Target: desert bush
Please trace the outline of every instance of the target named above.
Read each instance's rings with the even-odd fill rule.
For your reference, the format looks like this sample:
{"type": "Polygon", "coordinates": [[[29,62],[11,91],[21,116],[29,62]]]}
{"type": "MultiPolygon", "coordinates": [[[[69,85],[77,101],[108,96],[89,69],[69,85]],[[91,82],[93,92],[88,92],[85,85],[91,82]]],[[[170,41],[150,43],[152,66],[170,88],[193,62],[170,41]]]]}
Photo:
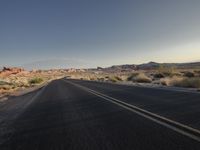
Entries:
{"type": "Polygon", "coordinates": [[[95,77],[89,77],[89,78],[90,81],[94,81],[98,79],[95,77]]]}
{"type": "Polygon", "coordinates": [[[196,88],[200,88],[200,78],[196,77],[191,77],[193,78],[184,78],[180,80],[173,80],[173,82],[171,82],[173,86],[181,87],[196,88]]]}
{"type": "Polygon", "coordinates": [[[165,77],[164,74],[160,73],[157,73],[152,75],[154,76],[152,77],[157,78],[164,78],[165,77]]]}
{"type": "Polygon", "coordinates": [[[133,79],[134,78],[140,74],[138,73],[132,73],[131,75],[127,77],[127,81],[132,81],[133,79]]]}
{"type": "Polygon", "coordinates": [[[170,71],[166,71],[162,73],[166,76],[172,77],[173,76],[174,76],[173,72],[170,71]]]}
{"type": "Polygon", "coordinates": [[[135,77],[135,81],[137,82],[144,83],[151,83],[152,82],[151,78],[148,77],[144,74],[143,73],[139,74],[139,75],[135,77]]]}
{"type": "Polygon", "coordinates": [[[34,78],[29,81],[30,84],[38,84],[44,81],[42,80],[44,79],[37,77],[34,78]]]}
{"type": "Polygon", "coordinates": [[[194,70],[195,73],[200,74],[200,70],[194,70]]]}
{"type": "Polygon", "coordinates": [[[4,85],[0,85],[0,90],[11,90],[16,88],[18,87],[13,84],[6,84],[4,85]]]}
{"type": "Polygon", "coordinates": [[[174,83],[179,81],[183,79],[183,77],[174,76],[172,77],[167,77],[160,80],[160,82],[162,85],[169,86],[174,86],[174,83]]]}
{"type": "Polygon", "coordinates": [[[2,85],[1,84],[0,89],[7,90],[13,89],[12,88],[12,87],[8,85],[2,85]]]}
{"type": "Polygon", "coordinates": [[[194,70],[195,76],[200,77],[200,70],[194,70]]]}
{"type": "Polygon", "coordinates": [[[115,83],[116,82],[118,81],[114,78],[112,77],[110,77],[109,80],[110,81],[115,83]]]}
{"type": "Polygon", "coordinates": [[[114,77],[114,78],[119,81],[122,81],[121,77],[117,76],[114,77]]]}
{"type": "Polygon", "coordinates": [[[152,81],[152,79],[147,76],[143,73],[136,73],[134,74],[133,74],[126,79],[129,81],[130,81],[142,83],[151,83],[152,81]]]}
{"type": "Polygon", "coordinates": [[[191,72],[187,71],[189,72],[184,72],[184,76],[187,77],[189,77],[190,78],[195,76],[196,75],[192,72],[191,72]]]}
{"type": "Polygon", "coordinates": [[[16,88],[16,84],[14,83],[4,81],[0,81],[0,90],[6,90],[4,91],[14,89],[16,88]]]}
{"type": "Polygon", "coordinates": [[[160,82],[162,85],[166,86],[170,85],[168,84],[169,82],[170,81],[166,79],[168,78],[163,78],[165,79],[161,79],[160,82]]]}
{"type": "Polygon", "coordinates": [[[165,76],[167,76],[172,77],[176,75],[176,71],[175,67],[170,67],[162,66],[163,65],[159,66],[158,71],[159,73],[165,76]]]}
{"type": "Polygon", "coordinates": [[[111,76],[110,78],[109,76],[109,81],[114,82],[122,81],[122,79],[120,77],[116,76],[111,76]]]}
{"type": "Polygon", "coordinates": [[[160,80],[160,84],[165,86],[169,86],[168,85],[166,80],[160,80]]]}
{"type": "Polygon", "coordinates": [[[4,81],[0,81],[0,85],[4,85],[8,84],[8,83],[4,81]]]}
{"type": "Polygon", "coordinates": [[[105,79],[109,79],[109,76],[105,76],[105,79]]]}

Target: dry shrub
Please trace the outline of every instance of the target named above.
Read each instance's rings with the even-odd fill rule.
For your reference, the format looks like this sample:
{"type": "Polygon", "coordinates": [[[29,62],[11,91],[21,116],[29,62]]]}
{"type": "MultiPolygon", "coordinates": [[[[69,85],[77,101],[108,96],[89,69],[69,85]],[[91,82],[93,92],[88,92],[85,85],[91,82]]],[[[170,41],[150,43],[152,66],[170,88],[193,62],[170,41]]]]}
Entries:
{"type": "Polygon", "coordinates": [[[152,81],[152,79],[147,76],[143,73],[136,73],[134,74],[133,74],[126,79],[129,81],[131,81],[141,83],[151,83],[152,81]]]}
{"type": "Polygon", "coordinates": [[[134,78],[140,74],[138,73],[132,73],[129,77],[128,75],[127,81],[132,81],[133,79],[134,78]]]}
{"type": "Polygon", "coordinates": [[[11,90],[16,88],[16,84],[15,83],[11,83],[3,81],[0,81],[0,90],[6,90],[4,91],[9,90],[11,90]]]}
{"type": "Polygon", "coordinates": [[[160,81],[162,85],[170,86],[174,86],[174,83],[179,82],[184,79],[181,77],[175,76],[171,78],[169,77],[161,79],[160,81]]]}
{"type": "Polygon", "coordinates": [[[200,88],[200,78],[196,77],[189,78],[185,77],[178,77],[176,76],[172,78],[166,78],[161,80],[161,84],[169,86],[183,87],[192,88],[200,88]]]}
{"type": "Polygon", "coordinates": [[[114,77],[114,78],[119,81],[122,81],[121,77],[117,76],[114,77]]]}
{"type": "Polygon", "coordinates": [[[195,77],[195,74],[192,72],[186,71],[188,72],[184,72],[184,76],[190,78],[195,77]]]}
{"type": "Polygon", "coordinates": [[[164,76],[167,77],[172,77],[176,75],[177,73],[176,69],[174,68],[176,67],[170,67],[162,66],[162,65],[158,68],[158,72],[164,76]]]}
{"type": "Polygon", "coordinates": [[[173,84],[175,86],[181,87],[196,88],[200,88],[200,78],[196,77],[192,77],[194,78],[183,78],[183,79],[178,81],[174,81],[173,84]]]}
{"type": "Polygon", "coordinates": [[[38,84],[44,81],[42,80],[44,79],[37,77],[34,78],[29,81],[30,84],[38,84]]]}
{"type": "Polygon", "coordinates": [[[115,82],[122,81],[122,79],[120,77],[116,76],[111,76],[111,78],[110,76],[108,80],[115,83],[115,82]]]}
{"type": "Polygon", "coordinates": [[[163,75],[165,74],[159,73],[155,73],[157,74],[153,74],[153,77],[158,79],[166,77],[163,75]]]}
{"type": "Polygon", "coordinates": [[[94,81],[95,81],[95,78],[93,77],[89,77],[89,79],[87,80],[94,81]]]}
{"type": "Polygon", "coordinates": [[[200,70],[194,70],[195,75],[198,77],[200,77],[200,70]]]}
{"type": "Polygon", "coordinates": [[[8,85],[2,85],[4,86],[0,86],[0,89],[4,90],[8,90],[12,89],[12,86],[8,85]]]}
{"type": "Polygon", "coordinates": [[[167,78],[163,78],[165,79],[161,79],[160,82],[162,85],[169,86],[169,79],[167,78]]]}

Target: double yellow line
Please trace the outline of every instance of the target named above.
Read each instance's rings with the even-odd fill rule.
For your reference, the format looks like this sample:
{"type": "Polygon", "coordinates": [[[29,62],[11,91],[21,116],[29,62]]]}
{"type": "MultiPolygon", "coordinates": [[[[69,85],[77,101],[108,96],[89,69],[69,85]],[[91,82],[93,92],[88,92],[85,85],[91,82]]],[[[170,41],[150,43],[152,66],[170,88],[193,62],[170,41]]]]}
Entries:
{"type": "Polygon", "coordinates": [[[103,99],[115,104],[128,110],[135,113],[152,121],[157,123],[174,131],[190,138],[196,141],[200,142],[200,131],[198,130],[183,124],[172,120],[154,113],[148,111],[138,107],[122,101],[118,99],[111,97],[96,91],[81,85],[74,83],[70,81],[64,80],[66,82],[82,89],[86,91],[103,99]]]}

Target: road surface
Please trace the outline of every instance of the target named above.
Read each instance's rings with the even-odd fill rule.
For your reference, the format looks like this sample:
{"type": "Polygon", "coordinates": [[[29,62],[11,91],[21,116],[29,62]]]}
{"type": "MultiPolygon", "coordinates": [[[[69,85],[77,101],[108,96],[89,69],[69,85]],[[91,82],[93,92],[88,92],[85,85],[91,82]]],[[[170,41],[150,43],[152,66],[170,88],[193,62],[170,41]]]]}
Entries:
{"type": "Polygon", "coordinates": [[[85,81],[60,79],[52,82],[43,88],[19,97],[12,97],[7,100],[0,103],[0,150],[191,150],[200,150],[200,94],[145,88],[85,81]]]}

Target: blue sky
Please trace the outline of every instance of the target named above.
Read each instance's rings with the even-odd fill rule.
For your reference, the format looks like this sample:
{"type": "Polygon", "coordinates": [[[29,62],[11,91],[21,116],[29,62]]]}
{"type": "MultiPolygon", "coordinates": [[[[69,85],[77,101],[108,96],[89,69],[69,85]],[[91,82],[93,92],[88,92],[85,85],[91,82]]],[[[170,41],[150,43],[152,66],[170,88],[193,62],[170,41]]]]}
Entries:
{"type": "Polygon", "coordinates": [[[15,66],[29,66],[40,68],[40,62],[42,68],[61,67],[86,67],[107,66],[115,64],[126,64],[141,63],[150,61],[167,62],[179,62],[200,61],[200,0],[118,0],[16,0],[0,0],[0,66],[8,65],[15,66]]]}

